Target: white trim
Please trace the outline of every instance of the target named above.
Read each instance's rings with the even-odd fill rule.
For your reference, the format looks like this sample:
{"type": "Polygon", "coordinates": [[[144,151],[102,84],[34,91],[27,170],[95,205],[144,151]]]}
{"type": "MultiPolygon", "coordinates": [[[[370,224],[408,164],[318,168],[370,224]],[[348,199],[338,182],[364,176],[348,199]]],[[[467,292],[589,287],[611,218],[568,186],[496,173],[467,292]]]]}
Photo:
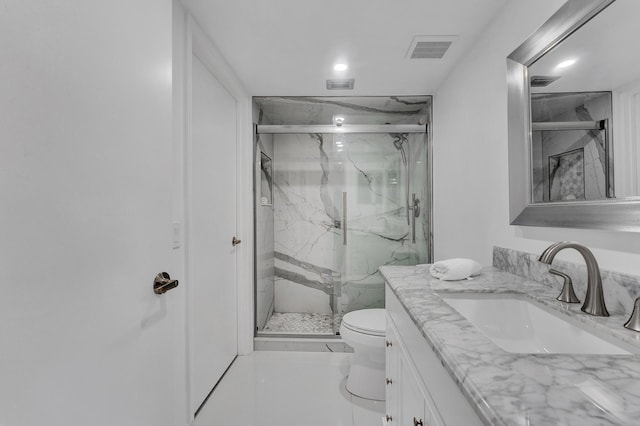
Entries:
{"type": "Polygon", "coordinates": [[[191,282],[191,270],[189,266],[189,245],[191,206],[188,190],[192,185],[190,171],[192,167],[191,154],[192,124],[192,39],[188,14],[185,13],[185,38],[184,71],[184,151],[183,155],[184,161],[183,168],[184,172],[183,176],[184,234],[183,240],[184,254],[184,270],[186,287],[186,304],[185,308],[186,318],[186,362],[187,402],[188,420],[190,425],[194,420],[194,411],[192,407],[192,403],[194,392],[194,387],[191,375],[193,363],[192,345],[193,339],[193,313],[190,308],[193,304],[193,295],[188,284],[191,282]]]}
{"type": "Polygon", "coordinates": [[[191,186],[191,148],[192,58],[195,54],[236,101],[237,131],[236,145],[237,149],[236,168],[237,173],[236,220],[236,234],[243,242],[237,249],[237,306],[238,340],[237,353],[243,355],[253,351],[253,267],[252,173],[252,152],[251,99],[227,62],[187,9],[185,15],[184,96],[184,182],[183,186],[184,224],[184,256],[186,291],[186,344],[187,404],[189,425],[194,421],[193,405],[194,385],[191,379],[191,370],[193,363],[193,352],[192,348],[193,336],[193,313],[190,308],[193,304],[193,294],[189,290],[188,284],[191,280],[189,264],[188,239],[190,222],[191,208],[188,190],[191,186]]]}
{"type": "Polygon", "coordinates": [[[238,105],[238,132],[239,142],[237,146],[237,157],[238,163],[237,170],[238,208],[238,234],[242,235],[243,247],[238,256],[238,355],[249,355],[253,350],[254,324],[254,261],[253,257],[254,253],[253,188],[253,142],[252,109],[251,97],[246,96],[238,105]]]}
{"type": "Polygon", "coordinates": [[[340,338],[318,338],[300,337],[274,336],[268,337],[257,337],[254,339],[255,351],[291,351],[314,352],[335,352],[352,353],[353,349],[340,338]]]}

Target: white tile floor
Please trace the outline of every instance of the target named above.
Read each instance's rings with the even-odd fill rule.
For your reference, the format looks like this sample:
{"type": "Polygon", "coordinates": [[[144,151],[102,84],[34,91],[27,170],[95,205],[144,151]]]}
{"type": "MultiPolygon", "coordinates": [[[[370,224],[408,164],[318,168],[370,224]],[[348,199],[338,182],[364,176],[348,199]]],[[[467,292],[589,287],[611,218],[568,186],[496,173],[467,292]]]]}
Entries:
{"type": "Polygon", "coordinates": [[[346,391],[345,384],[348,367],[348,353],[257,351],[248,356],[239,356],[197,416],[194,426],[379,426],[384,412],[384,402],[367,400],[353,396],[346,391]]]}

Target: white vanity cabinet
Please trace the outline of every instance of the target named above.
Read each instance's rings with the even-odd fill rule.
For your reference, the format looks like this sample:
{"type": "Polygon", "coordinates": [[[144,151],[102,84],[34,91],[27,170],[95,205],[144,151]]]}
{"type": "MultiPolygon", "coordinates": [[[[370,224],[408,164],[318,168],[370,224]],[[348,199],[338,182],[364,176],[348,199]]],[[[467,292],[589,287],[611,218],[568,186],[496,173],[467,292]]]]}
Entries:
{"type": "Polygon", "coordinates": [[[444,425],[429,398],[428,393],[420,383],[420,378],[406,352],[406,348],[395,329],[392,320],[387,316],[386,345],[386,413],[385,418],[387,425],[392,426],[396,425],[419,426],[437,426],[444,425]]]}
{"type": "Polygon", "coordinates": [[[386,333],[386,411],[385,420],[387,426],[454,426],[463,425],[467,426],[482,425],[482,422],[427,343],[425,339],[388,286],[386,286],[386,297],[387,324],[386,333]]]}

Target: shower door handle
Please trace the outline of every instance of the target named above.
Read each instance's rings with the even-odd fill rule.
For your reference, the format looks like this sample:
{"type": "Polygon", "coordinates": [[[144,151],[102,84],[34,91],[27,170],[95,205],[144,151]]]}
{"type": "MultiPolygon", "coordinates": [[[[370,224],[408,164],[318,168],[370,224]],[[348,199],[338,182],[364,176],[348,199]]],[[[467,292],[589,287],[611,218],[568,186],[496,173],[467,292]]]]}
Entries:
{"type": "Polygon", "coordinates": [[[416,244],[416,219],[420,214],[420,200],[417,198],[415,192],[412,195],[412,204],[409,206],[408,211],[410,210],[412,213],[410,216],[412,220],[411,222],[412,232],[412,243],[416,244]]]}
{"type": "Polygon", "coordinates": [[[342,200],[343,214],[342,226],[343,230],[343,245],[346,246],[347,244],[347,192],[343,192],[342,200]]]}

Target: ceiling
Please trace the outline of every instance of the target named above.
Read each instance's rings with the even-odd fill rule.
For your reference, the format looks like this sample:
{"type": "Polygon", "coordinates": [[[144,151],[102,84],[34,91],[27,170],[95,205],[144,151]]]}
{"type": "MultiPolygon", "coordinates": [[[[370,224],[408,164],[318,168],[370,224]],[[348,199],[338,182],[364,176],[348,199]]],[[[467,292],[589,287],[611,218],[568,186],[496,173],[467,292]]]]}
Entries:
{"type": "Polygon", "coordinates": [[[319,0],[315,1],[295,0],[184,0],[184,3],[232,67],[250,95],[275,96],[349,96],[433,94],[458,61],[471,47],[479,35],[508,0],[319,0]],[[407,59],[406,55],[415,36],[458,36],[442,59],[407,59]],[[324,81],[332,78],[355,78],[355,90],[328,91],[324,81]],[[348,71],[339,72],[332,70],[335,62],[349,63],[348,71]]]}

